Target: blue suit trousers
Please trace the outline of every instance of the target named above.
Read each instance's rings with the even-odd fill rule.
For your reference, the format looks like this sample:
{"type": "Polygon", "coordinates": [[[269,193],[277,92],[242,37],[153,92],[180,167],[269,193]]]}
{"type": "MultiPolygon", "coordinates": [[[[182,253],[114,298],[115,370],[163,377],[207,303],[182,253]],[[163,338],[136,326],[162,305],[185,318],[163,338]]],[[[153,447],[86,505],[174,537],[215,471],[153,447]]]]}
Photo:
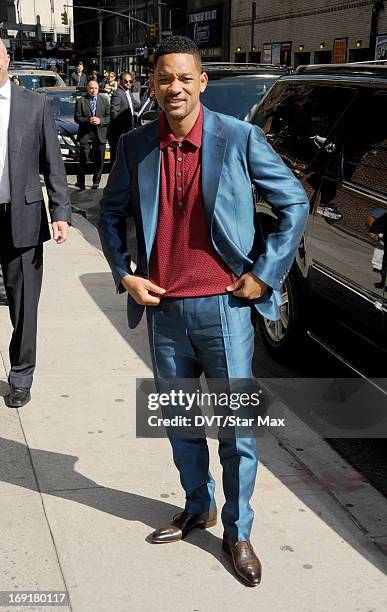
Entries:
{"type": "MultiPolygon", "coordinates": [[[[182,378],[197,379],[203,372],[207,380],[214,378],[236,379],[252,377],[252,361],[254,346],[254,324],[255,310],[247,300],[235,297],[231,293],[211,296],[190,298],[164,298],[157,307],[147,307],[148,331],[155,379],[158,386],[162,386],[163,379],[182,378]]],[[[225,535],[240,541],[249,539],[254,515],[250,503],[254,488],[258,461],[256,437],[237,437],[223,437],[219,434],[219,455],[223,470],[223,484],[225,503],[221,513],[225,535]]],[[[206,512],[215,506],[215,482],[209,470],[209,455],[206,437],[198,438],[170,437],[174,461],[180,475],[180,480],[186,495],[186,510],[195,514],[206,512]]]]}

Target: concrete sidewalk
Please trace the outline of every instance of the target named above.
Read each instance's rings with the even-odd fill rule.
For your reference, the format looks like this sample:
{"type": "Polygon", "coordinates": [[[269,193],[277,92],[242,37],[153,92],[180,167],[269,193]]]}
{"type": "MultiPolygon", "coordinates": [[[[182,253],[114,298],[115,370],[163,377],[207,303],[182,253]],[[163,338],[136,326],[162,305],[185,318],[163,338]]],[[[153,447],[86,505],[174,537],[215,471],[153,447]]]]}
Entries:
{"type": "MultiPolygon", "coordinates": [[[[255,520],[252,541],[263,563],[263,584],[249,590],[236,580],[229,559],[221,550],[222,526],[194,532],[182,543],[154,547],[146,539],[151,532],[185,504],[167,440],[147,440],[135,438],[135,380],[151,375],[145,323],[132,332],[127,329],[125,297],[115,295],[110,271],[101,253],[95,228],[77,214],[69,242],[63,246],[48,243],[45,250],[45,277],[40,309],[39,355],[32,402],[19,411],[7,409],[0,398],[1,437],[0,442],[0,590],[69,590],[71,611],[80,612],[208,612],[261,610],[267,612],[385,612],[387,608],[386,550],[387,546],[387,503],[362,476],[345,463],[328,445],[294,422],[281,439],[269,433],[259,441],[260,464],[253,501],[255,520]]],[[[4,361],[0,366],[0,395],[7,393],[7,348],[10,332],[7,307],[0,306],[0,351],[4,361]]],[[[218,484],[217,498],[219,510],[222,505],[221,474],[216,441],[210,440],[211,470],[218,484]]],[[[52,609],[20,607],[20,610],[52,609]]]]}

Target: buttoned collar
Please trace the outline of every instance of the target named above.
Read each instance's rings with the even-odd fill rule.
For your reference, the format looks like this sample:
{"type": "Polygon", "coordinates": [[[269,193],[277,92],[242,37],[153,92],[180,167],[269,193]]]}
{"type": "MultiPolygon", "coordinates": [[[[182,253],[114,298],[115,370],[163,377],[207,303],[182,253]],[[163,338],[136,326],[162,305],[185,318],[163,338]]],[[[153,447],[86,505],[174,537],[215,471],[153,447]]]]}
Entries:
{"type": "MultiPolygon", "coordinates": [[[[178,142],[170,127],[164,111],[160,114],[159,121],[160,149],[163,149],[175,142],[178,142]]],[[[188,135],[184,138],[183,142],[188,142],[196,148],[200,148],[202,143],[203,119],[203,109],[201,104],[200,107],[200,111],[196,121],[188,135]]]]}

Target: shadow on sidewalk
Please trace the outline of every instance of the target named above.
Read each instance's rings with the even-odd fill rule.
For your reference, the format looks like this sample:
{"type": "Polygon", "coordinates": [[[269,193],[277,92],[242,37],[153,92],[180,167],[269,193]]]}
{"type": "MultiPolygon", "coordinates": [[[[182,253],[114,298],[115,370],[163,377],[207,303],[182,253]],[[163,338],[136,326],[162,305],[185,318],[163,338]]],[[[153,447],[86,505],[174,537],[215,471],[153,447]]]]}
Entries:
{"type": "Polygon", "coordinates": [[[0,397],[3,397],[8,394],[10,389],[7,381],[0,381],[0,397]]]}
{"type": "Polygon", "coordinates": [[[114,328],[125,340],[142,361],[152,370],[152,367],[148,343],[148,336],[146,330],[145,313],[139,326],[135,329],[129,329],[127,320],[126,307],[126,294],[119,297],[120,301],[118,305],[114,295],[115,290],[111,273],[107,272],[105,273],[91,273],[80,275],[80,280],[85,289],[109,321],[114,328]]]}
{"type": "MultiPolygon", "coordinates": [[[[76,471],[74,467],[79,457],[37,449],[31,449],[15,441],[0,437],[0,480],[33,491],[38,491],[55,497],[73,501],[125,520],[143,523],[153,531],[161,525],[169,522],[172,516],[181,510],[177,505],[131,493],[102,486],[76,471]],[[41,487],[37,476],[36,468],[43,474],[48,473],[52,479],[59,483],[71,481],[71,489],[46,489],[41,487]]],[[[207,530],[196,529],[184,540],[210,554],[221,563],[230,574],[234,575],[228,555],[222,551],[222,540],[207,530]]],[[[153,553],[150,548],[149,557],[153,553]]]]}

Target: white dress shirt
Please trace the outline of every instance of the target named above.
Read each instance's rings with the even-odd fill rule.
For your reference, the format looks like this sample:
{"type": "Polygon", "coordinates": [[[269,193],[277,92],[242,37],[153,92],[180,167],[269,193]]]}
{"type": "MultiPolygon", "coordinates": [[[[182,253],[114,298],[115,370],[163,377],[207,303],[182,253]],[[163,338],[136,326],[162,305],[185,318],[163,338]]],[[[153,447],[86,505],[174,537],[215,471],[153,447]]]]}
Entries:
{"type": "Polygon", "coordinates": [[[130,92],[127,89],[125,92],[128,100],[129,106],[131,112],[132,118],[131,123],[132,121],[132,125],[129,127],[133,127],[134,121],[134,111],[133,104],[130,92]]]}
{"type": "Polygon", "coordinates": [[[6,82],[0,89],[0,203],[9,202],[11,201],[9,174],[8,145],[8,135],[11,99],[11,84],[8,78],[6,82]]]}

